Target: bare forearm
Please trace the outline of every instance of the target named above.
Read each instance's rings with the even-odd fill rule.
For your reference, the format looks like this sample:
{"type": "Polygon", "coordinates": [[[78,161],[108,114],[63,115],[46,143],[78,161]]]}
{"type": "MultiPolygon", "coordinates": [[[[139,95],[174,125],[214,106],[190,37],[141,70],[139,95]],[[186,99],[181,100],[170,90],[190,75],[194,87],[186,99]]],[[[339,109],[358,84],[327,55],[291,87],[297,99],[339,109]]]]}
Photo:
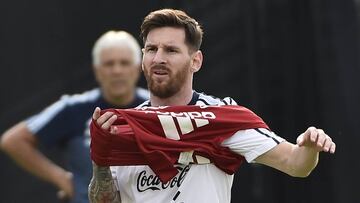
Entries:
{"type": "Polygon", "coordinates": [[[298,136],[296,143],[298,144],[294,144],[284,141],[279,144],[267,152],[261,155],[255,159],[256,162],[270,166],[290,175],[296,177],[307,177],[317,165],[319,158],[319,152],[324,152],[335,153],[336,145],[328,135],[321,129],[317,129],[314,127],[309,127],[305,132],[298,136]]]}
{"type": "Polygon", "coordinates": [[[278,145],[264,154],[258,157],[255,161],[258,163],[264,164],[270,166],[290,175],[296,177],[304,177],[308,176],[313,169],[314,169],[317,164],[318,160],[318,152],[312,148],[296,145],[287,142],[283,142],[278,145]]]}
{"type": "Polygon", "coordinates": [[[91,203],[120,203],[121,201],[119,192],[118,192],[112,177],[112,175],[109,167],[103,167],[97,166],[94,162],[93,164],[93,176],[90,183],[89,188],[89,199],[91,203]]]}
{"type": "Polygon", "coordinates": [[[60,178],[64,176],[64,174],[68,172],[47,158],[42,154],[36,150],[32,149],[28,149],[30,150],[25,150],[22,152],[17,152],[13,153],[10,155],[15,161],[15,162],[27,171],[32,174],[38,177],[59,187],[61,180],[59,180],[60,178]]]}

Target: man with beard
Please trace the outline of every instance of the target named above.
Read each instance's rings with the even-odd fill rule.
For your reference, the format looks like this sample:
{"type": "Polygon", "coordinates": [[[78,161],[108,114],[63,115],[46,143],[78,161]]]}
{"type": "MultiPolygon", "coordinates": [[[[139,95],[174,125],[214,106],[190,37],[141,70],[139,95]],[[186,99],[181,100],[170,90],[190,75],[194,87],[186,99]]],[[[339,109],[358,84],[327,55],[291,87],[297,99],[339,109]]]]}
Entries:
{"type": "Polygon", "coordinates": [[[13,158],[15,162],[29,172],[42,179],[51,183],[59,189],[58,197],[62,199],[66,199],[74,203],[84,203],[88,202],[88,196],[87,192],[88,184],[91,178],[91,160],[89,156],[90,135],[89,126],[93,109],[98,106],[102,108],[130,108],[135,107],[144,102],[148,97],[148,91],[141,88],[136,87],[140,72],[141,54],[141,49],[136,39],[128,33],[124,31],[109,31],[101,36],[96,42],[92,50],[93,68],[96,79],[101,88],[96,88],[83,93],[70,96],[65,95],[58,101],[48,107],[41,112],[16,125],[4,133],[1,139],[1,148],[13,158]],[[66,161],[69,163],[68,168],[63,168],[47,158],[37,149],[37,144],[43,145],[47,148],[58,147],[66,153],[66,161]]]}
{"type": "MultiPolygon", "coordinates": [[[[269,166],[295,177],[307,177],[317,164],[320,151],[335,153],[335,144],[323,130],[310,127],[298,137],[297,144],[289,143],[269,130],[262,120],[248,110],[240,110],[256,122],[236,131],[224,139],[223,133],[230,124],[237,121],[228,119],[223,126],[210,128],[216,120],[214,112],[180,112],[167,111],[166,109],[185,109],[190,106],[208,109],[215,106],[234,105],[229,107],[236,109],[236,102],[229,97],[220,99],[194,91],[192,87],[193,75],[201,68],[203,56],[200,50],[203,31],[197,22],[182,11],[169,9],[163,9],[152,12],[144,18],[141,29],[144,44],[142,69],[146,78],[150,92],[150,100],[145,102],[134,110],[112,111],[101,111],[99,107],[94,110],[93,117],[94,136],[92,140],[93,176],[89,188],[89,199],[93,202],[120,202],[124,203],[165,202],[207,203],[218,202],[225,203],[231,201],[231,187],[234,176],[226,172],[232,165],[224,166],[218,164],[223,162],[216,152],[224,154],[223,159],[243,157],[248,162],[255,162],[269,166]],[[145,159],[130,160],[136,156],[121,153],[121,149],[129,146],[113,146],[122,135],[127,142],[134,135],[136,144],[134,152],[144,152],[145,159]],[[191,152],[184,151],[179,154],[177,162],[172,162],[172,151],[166,145],[174,146],[173,153],[179,148],[190,149],[183,146],[195,146],[191,152]],[[167,162],[175,163],[178,173],[169,180],[167,162]],[[211,129],[206,132],[213,145],[205,145],[196,142],[196,138],[204,143],[204,129],[211,129]],[[123,122],[124,118],[128,123],[122,127],[123,135],[119,130],[117,122],[123,122]],[[106,136],[118,135],[108,139],[112,142],[105,144],[106,136]],[[117,160],[117,156],[129,158],[129,160],[117,160]],[[188,145],[182,140],[195,141],[188,145]],[[113,163],[119,162],[118,166],[108,167],[113,163]],[[159,124],[164,132],[155,129],[159,124]],[[186,119],[192,120],[185,128],[186,119]],[[157,138],[164,133],[165,139],[157,138]],[[115,149],[117,153],[113,153],[109,148],[115,149]],[[202,153],[195,155],[194,150],[202,153]],[[158,159],[163,156],[169,159],[158,159]],[[116,179],[112,179],[112,171],[116,179]],[[199,128],[205,125],[209,128],[199,128]],[[97,128],[103,131],[99,134],[97,128]],[[219,137],[213,137],[218,132],[219,137]],[[150,160],[165,160],[157,162],[150,160]],[[195,133],[186,134],[191,131],[195,133]]],[[[228,115],[224,115],[221,119],[226,120],[228,115]]],[[[246,119],[238,123],[246,123],[246,119]]]]}

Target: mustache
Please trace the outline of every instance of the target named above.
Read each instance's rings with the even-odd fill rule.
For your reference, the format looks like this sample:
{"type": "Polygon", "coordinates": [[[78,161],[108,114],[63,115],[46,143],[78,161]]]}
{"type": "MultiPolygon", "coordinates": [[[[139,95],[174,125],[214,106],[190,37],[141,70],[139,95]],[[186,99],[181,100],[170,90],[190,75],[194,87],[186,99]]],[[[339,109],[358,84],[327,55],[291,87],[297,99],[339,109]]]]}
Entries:
{"type": "Polygon", "coordinates": [[[151,66],[150,65],[150,70],[152,71],[163,70],[161,71],[166,71],[170,72],[170,70],[166,65],[160,64],[155,64],[151,66]]]}

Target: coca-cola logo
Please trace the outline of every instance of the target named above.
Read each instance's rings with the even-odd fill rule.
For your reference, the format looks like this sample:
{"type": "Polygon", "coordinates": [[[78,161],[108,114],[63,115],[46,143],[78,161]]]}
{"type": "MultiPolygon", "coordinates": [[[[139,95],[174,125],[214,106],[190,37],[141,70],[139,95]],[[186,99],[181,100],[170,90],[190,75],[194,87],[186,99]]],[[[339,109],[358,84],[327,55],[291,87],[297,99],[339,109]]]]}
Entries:
{"type": "Polygon", "coordinates": [[[157,190],[161,190],[169,188],[178,187],[181,185],[186,175],[190,168],[190,166],[188,165],[184,167],[179,166],[175,167],[179,170],[179,172],[176,176],[166,183],[162,183],[158,176],[149,173],[148,171],[144,170],[139,173],[137,180],[137,189],[139,192],[143,192],[147,190],[153,190],[153,191],[157,190]]]}

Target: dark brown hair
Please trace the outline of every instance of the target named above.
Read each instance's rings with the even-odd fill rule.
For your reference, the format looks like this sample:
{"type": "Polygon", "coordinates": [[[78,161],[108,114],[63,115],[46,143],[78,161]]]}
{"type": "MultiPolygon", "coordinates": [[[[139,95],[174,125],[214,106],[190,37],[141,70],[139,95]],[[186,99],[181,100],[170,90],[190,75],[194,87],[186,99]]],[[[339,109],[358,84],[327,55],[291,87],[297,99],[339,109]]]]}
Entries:
{"type": "Polygon", "coordinates": [[[195,50],[199,50],[201,45],[202,41],[203,32],[201,27],[198,22],[194,19],[190,17],[184,12],[179,10],[169,9],[160,9],[162,10],[157,10],[150,13],[146,16],[141,26],[141,35],[144,45],[148,34],[151,30],[155,28],[168,27],[172,27],[183,28],[185,32],[185,42],[189,47],[190,49],[195,50]]]}

